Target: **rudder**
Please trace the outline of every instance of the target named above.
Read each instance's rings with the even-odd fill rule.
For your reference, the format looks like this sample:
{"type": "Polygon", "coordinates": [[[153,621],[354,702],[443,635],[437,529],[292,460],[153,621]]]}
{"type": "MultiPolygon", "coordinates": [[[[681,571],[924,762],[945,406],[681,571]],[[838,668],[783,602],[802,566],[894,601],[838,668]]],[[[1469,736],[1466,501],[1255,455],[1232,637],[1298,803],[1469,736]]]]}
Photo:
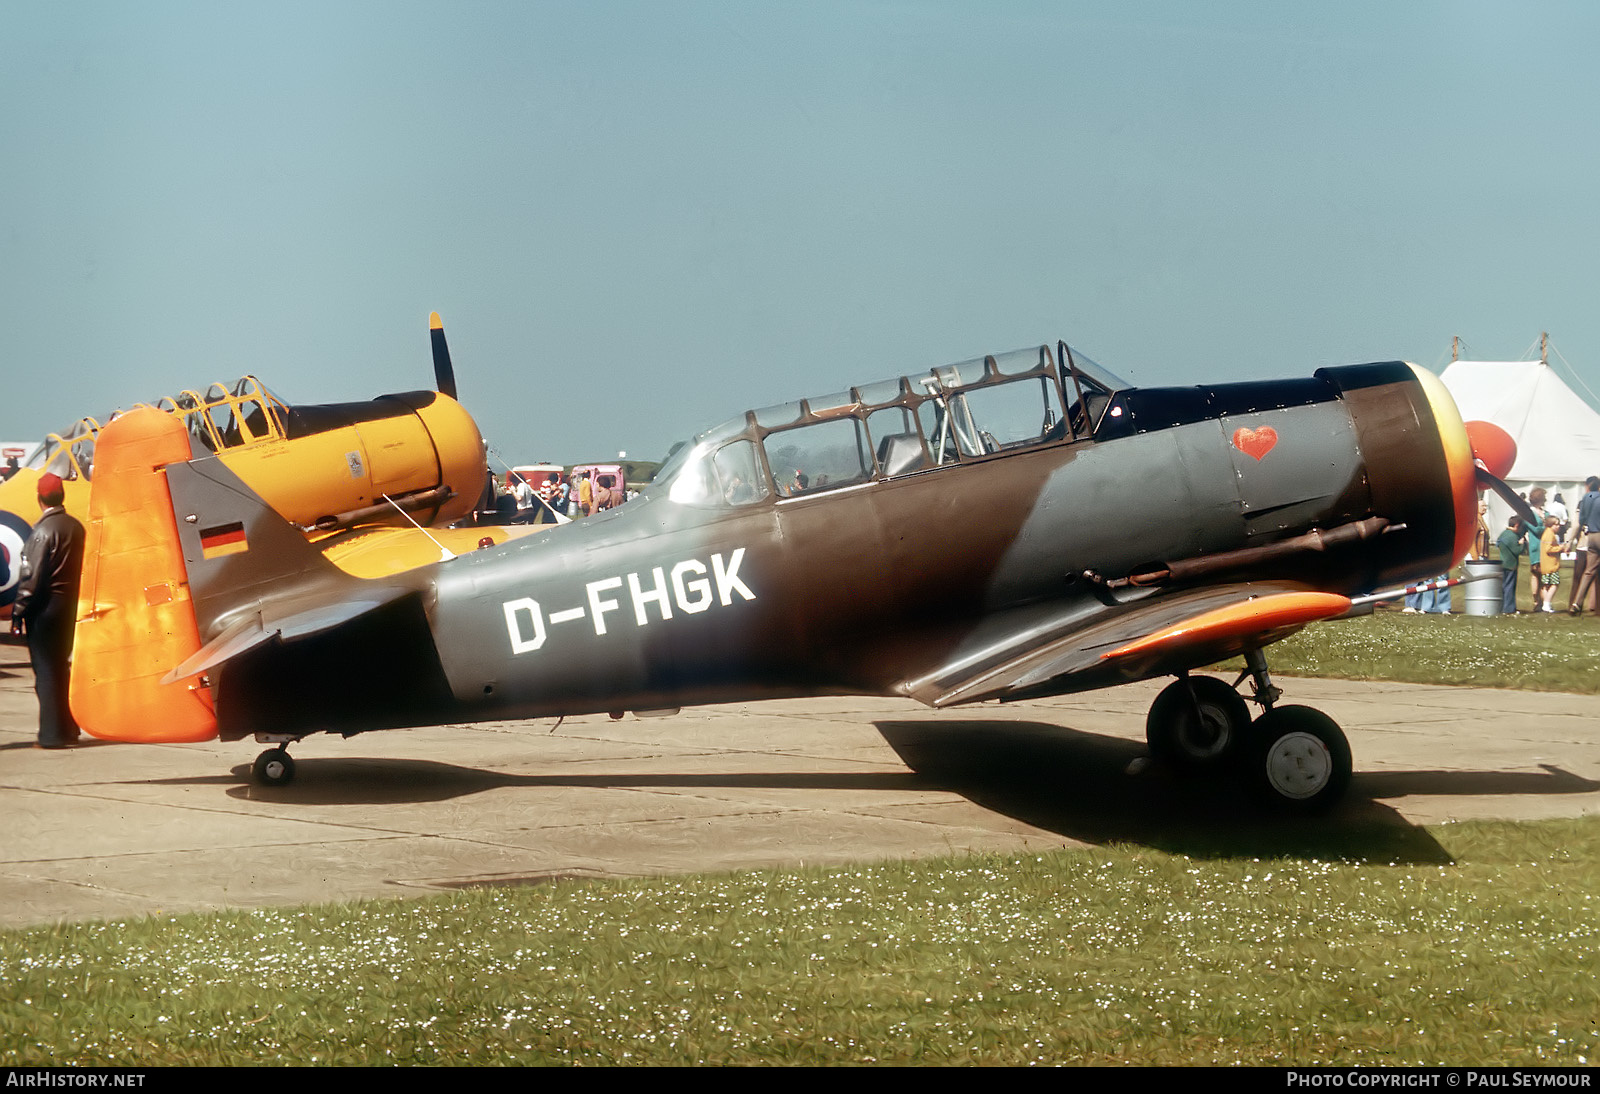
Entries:
{"type": "Polygon", "coordinates": [[[188,436],[180,420],[155,409],[137,408],[102,428],[97,440],[70,690],[70,706],[81,727],[96,738],[129,742],[196,742],[217,737],[217,723],[209,690],[196,678],[162,684],[167,672],[197,652],[201,644],[165,467],[191,458],[188,436]]]}

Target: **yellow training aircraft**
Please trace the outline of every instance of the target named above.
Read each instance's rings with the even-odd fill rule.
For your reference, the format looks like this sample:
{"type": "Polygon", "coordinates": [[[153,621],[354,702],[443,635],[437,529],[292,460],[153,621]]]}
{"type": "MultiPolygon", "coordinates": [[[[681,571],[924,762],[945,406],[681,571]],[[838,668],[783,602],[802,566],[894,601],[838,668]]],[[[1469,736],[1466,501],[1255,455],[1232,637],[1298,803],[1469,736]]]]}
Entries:
{"type": "MultiPolygon", "coordinates": [[[[485,446],[474,420],[457,401],[453,371],[439,315],[430,315],[437,390],[384,395],[368,402],[289,406],[249,375],[229,386],[214,383],[203,395],[190,390],[153,404],[184,421],[193,452],[213,453],[285,519],[299,527],[338,566],[359,577],[380,577],[478,547],[485,537],[499,543],[534,528],[447,528],[471,514],[489,482],[485,446]]],[[[63,433],[50,435],[11,478],[0,484],[0,547],[10,564],[0,587],[0,614],[10,615],[22,546],[38,513],[36,494],[38,477],[49,472],[64,480],[66,510],[87,524],[99,421],[87,416],[63,433]]]]}

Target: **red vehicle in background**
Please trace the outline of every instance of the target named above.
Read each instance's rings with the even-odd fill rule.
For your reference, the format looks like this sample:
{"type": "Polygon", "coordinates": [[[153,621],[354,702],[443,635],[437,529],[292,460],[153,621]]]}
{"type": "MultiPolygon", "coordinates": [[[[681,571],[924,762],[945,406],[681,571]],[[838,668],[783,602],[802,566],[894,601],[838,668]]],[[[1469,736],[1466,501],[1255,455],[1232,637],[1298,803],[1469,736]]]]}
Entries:
{"type": "Polygon", "coordinates": [[[4,481],[20,468],[23,462],[32,451],[39,447],[38,442],[32,443],[0,443],[0,481],[4,481]]]}
{"type": "Polygon", "coordinates": [[[574,465],[570,471],[574,482],[588,472],[595,500],[594,507],[595,512],[621,504],[626,498],[626,477],[624,467],[619,463],[602,464],[574,465]],[[611,500],[605,500],[609,490],[611,500]]]}

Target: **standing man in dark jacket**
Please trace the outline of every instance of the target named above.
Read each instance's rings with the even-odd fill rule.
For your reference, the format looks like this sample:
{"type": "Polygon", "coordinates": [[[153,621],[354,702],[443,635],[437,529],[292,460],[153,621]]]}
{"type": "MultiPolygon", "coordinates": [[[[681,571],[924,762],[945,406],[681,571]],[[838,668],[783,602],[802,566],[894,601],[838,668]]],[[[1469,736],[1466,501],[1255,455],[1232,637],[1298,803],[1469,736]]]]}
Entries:
{"type": "Polygon", "coordinates": [[[24,545],[18,587],[12,615],[12,630],[26,632],[40,710],[39,748],[69,748],[78,741],[79,728],[68,706],[69,669],[84,549],[84,527],[64,510],[63,480],[48,472],[40,477],[37,487],[41,516],[24,545]]]}

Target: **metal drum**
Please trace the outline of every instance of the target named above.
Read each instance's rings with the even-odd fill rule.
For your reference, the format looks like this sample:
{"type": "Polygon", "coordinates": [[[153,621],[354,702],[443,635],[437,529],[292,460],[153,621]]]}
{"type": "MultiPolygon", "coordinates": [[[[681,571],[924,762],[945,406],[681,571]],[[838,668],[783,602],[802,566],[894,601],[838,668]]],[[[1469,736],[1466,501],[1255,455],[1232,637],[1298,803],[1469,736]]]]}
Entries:
{"type": "Polygon", "coordinates": [[[1469,560],[1464,563],[1469,582],[1465,586],[1465,614],[1471,616],[1495,616],[1501,614],[1503,595],[1503,568],[1499,560],[1469,560]]]}

